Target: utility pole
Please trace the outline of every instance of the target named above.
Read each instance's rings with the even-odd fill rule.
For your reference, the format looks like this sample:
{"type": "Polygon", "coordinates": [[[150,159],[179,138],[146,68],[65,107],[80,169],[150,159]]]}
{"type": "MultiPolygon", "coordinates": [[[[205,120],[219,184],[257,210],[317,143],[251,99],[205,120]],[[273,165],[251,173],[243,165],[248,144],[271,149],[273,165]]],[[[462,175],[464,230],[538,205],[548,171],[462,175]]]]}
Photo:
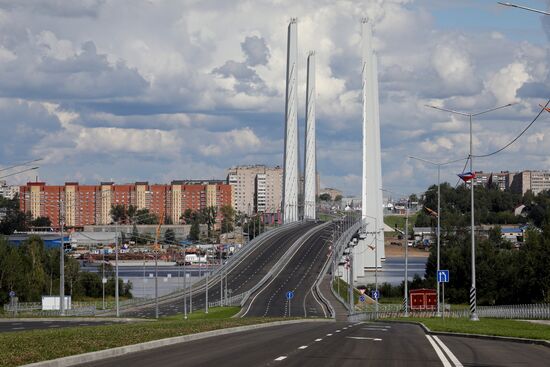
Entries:
{"type": "Polygon", "coordinates": [[[209,273],[207,268],[206,270],[206,285],[205,302],[205,313],[208,314],[208,287],[209,273]]]}
{"type": "Polygon", "coordinates": [[[408,293],[408,233],[409,221],[408,223],[409,215],[409,202],[407,198],[406,214],[405,231],[405,268],[404,291],[404,299],[405,303],[404,308],[405,313],[404,316],[407,317],[409,316],[408,293]]]}
{"type": "Polygon", "coordinates": [[[64,214],[65,216],[64,209],[64,202],[62,199],[60,202],[60,228],[61,232],[60,251],[60,292],[59,290],[60,298],[60,316],[65,316],[65,294],[64,296],[65,291],[64,260],[64,219],[65,221],[64,214]]]}
{"type": "Polygon", "coordinates": [[[115,295],[116,311],[116,315],[117,319],[120,315],[119,308],[119,273],[118,254],[119,250],[118,239],[118,230],[117,223],[115,220],[115,295]]]}

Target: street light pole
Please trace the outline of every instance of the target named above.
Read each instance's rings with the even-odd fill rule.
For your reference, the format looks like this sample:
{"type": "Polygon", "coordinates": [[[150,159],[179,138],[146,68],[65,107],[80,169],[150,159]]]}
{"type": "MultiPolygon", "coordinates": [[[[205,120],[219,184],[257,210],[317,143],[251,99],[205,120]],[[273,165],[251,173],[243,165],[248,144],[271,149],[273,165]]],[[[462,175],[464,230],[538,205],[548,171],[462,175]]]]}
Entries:
{"type": "Polygon", "coordinates": [[[550,12],[548,12],[536,9],[523,6],[511,3],[497,2],[499,4],[505,6],[518,8],[526,10],[533,12],[539,13],[545,15],[550,15],[550,12]]]}
{"type": "Polygon", "coordinates": [[[60,229],[61,233],[60,250],[60,293],[59,291],[60,297],[60,316],[65,316],[65,294],[64,296],[65,290],[65,284],[64,279],[65,281],[64,270],[64,233],[64,203],[62,200],[60,203],[61,214],[60,217],[60,229]]]}
{"type": "Polygon", "coordinates": [[[116,315],[117,319],[120,315],[119,308],[119,273],[118,254],[119,250],[118,241],[118,230],[117,223],[115,220],[115,295],[116,311],[116,315]]]}
{"type": "Polygon", "coordinates": [[[404,310],[404,316],[407,317],[409,316],[408,293],[408,231],[409,223],[408,225],[409,213],[409,202],[407,198],[406,212],[405,233],[405,266],[404,299],[405,303],[404,310]]]}
{"type": "Polygon", "coordinates": [[[437,261],[436,278],[437,300],[437,312],[436,316],[439,317],[441,316],[440,301],[441,300],[440,293],[440,285],[437,279],[437,275],[440,270],[440,229],[441,231],[440,222],[440,216],[441,210],[440,205],[441,191],[440,172],[441,166],[465,160],[464,158],[445,162],[441,162],[437,163],[432,161],[417,157],[413,156],[409,156],[409,158],[417,160],[433,165],[437,166],[437,188],[438,186],[437,195],[437,227],[436,232],[437,240],[437,261]]]}
{"type": "MultiPolygon", "coordinates": [[[[470,321],[480,321],[476,311],[477,304],[476,285],[475,239],[474,214],[475,211],[474,206],[474,178],[470,178],[471,194],[471,277],[470,300],[470,321]]],[[[472,117],[481,115],[490,112],[514,105],[511,103],[504,105],[476,113],[466,113],[434,106],[430,105],[426,105],[426,106],[434,109],[469,117],[470,141],[469,147],[470,171],[474,175],[473,166],[473,140],[472,121],[472,117]]]]}

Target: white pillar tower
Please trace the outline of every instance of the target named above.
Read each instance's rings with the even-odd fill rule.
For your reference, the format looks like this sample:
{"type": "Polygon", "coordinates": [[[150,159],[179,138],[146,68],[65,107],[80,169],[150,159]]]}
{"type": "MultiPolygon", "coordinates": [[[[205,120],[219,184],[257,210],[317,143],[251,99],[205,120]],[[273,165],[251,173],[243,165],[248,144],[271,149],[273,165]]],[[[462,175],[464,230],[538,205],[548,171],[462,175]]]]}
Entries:
{"type": "Polygon", "coordinates": [[[363,100],[363,166],[362,189],[362,219],[365,224],[364,228],[365,234],[361,236],[356,253],[363,254],[355,259],[354,272],[356,276],[362,276],[365,268],[381,267],[381,259],[385,258],[384,249],[384,243],[383,226],[381,165],[378,84],[376,58],[372,48],[372,24],[363,18],[361,25],[362,29],[362,82],[363,90],[362,94],[363,100]],[[377,251],[378,259],[374,258],[377,251]]]}
{"type": "Polygon", "coordinates": [[[304,201],[304,218],[307,220],[316,220],[316,150],[315,115],[315,55],[314,51],[310,51],[307,60],[307,77],[306,100],[306,131],[305,154],[304,201]]]}
{"type": "Polygon", "coordinates": [[[284,223],[289,223],[298,221],[298,184],[299,180],[298,161],[298,130],[297,109],[298,105],[297,96],[297,18],[292,18],[288,26],[287,55],[286,85],[285,116],[285,139],[284,162],[283,210],[283,217],[284,223]]]}

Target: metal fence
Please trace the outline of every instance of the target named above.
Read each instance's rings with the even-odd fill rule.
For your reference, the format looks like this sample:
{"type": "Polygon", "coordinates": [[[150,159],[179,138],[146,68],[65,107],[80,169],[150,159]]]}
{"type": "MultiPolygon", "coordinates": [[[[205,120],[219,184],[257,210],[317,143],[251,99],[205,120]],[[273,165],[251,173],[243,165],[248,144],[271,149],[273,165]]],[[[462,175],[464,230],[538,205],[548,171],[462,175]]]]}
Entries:
{"type": "MultiPolygon", "coordinates": [[[[484,318],[523,319],[550,319],[550,304],[545,303],[543,304],[525,304],[513,305],[491,306],[477,306],[477,312],[478,316],[484,318]]],[[[378,313],[375,310],[374,305],[369,305],[365,312],[360,312],[349,315],[348,319],[352,322],[389,318],[396,318],[405,317],[403,310],[403,306],[398,304],[380,304],[378,313]]],[[[458,310],[451,310],[442,312],[442,317],[457,318],[464,318],[469,317],[470,313],[469,309],[460,309],[458,310]]],[[[421,318],[434,317],[438,314],[434,311],[410,311],[408,317],[411,318],[421,318]]]]}

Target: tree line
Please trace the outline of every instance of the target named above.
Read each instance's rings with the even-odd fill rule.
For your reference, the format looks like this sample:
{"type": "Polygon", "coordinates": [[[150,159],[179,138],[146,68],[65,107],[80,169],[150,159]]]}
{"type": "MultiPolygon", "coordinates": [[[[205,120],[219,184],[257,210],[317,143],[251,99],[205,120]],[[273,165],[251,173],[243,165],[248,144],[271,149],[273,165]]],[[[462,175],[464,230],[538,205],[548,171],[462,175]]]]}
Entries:
{"type": "MultiPolygon", "coordinates": [[[[10,245],[5,237],[0,236],[0,304],[9,302],[9,292],[14,291],[20,302],[40,302],[42,295],[59,295],[60,265],[60,248],[46,248],[43,241],[37,236],[32,236],[18,246],[10,245]]],[[[99,273],[81,272],[79,262],[70,256],[65,255],[65,295],[71,295],[73,300],[77,300],[88,297],[98,298],[102,296],[102,279],[99,273]]],[[[100,270],[105,270],[107,281],[105,288],[106,296],[114,296],[115,288],[115,278],[111,265],[103,264],[100,270]]],[[[131,283],[125,284],[119,278],[119,285],[120,295],[124,297],[131,297],[131,283]]]]}
{"type": "MultiPolygon", "coordinates": [[[[492,187],[475,187],[475,224],[497,224],[489,232],[487,236],[476,235],[476,280],[478,304],[485,305],[550,302],[550,191],[544,191],[536,195],[528,191],[524,196],[492,187]],[[516,246],[502,237],[499,224],[523,224],[527,227],[523,242],[516,246]],[[512,210],[520,205],[525,205],[524,214],[516,216],[512,210]]],[[[469,189],[463,185],[454,188],[444,183],[441,188],[441,268],[450,270],[450,282],[445,285],[445,296],[452,303],[468,303],[469,290],[471,282],[471,260],[470,203],[469,189]]],[[[418,280],[413,286],[435,288],[437,260],[436,246],[431,246],[424,280],[418,280]]],[[[431,186],[422,199],[423,206],[437,210],[437,186],[431,186]]],[[[416,226],[436,226],[436,218],[423,212],[418,215],[416,226]]]]}

